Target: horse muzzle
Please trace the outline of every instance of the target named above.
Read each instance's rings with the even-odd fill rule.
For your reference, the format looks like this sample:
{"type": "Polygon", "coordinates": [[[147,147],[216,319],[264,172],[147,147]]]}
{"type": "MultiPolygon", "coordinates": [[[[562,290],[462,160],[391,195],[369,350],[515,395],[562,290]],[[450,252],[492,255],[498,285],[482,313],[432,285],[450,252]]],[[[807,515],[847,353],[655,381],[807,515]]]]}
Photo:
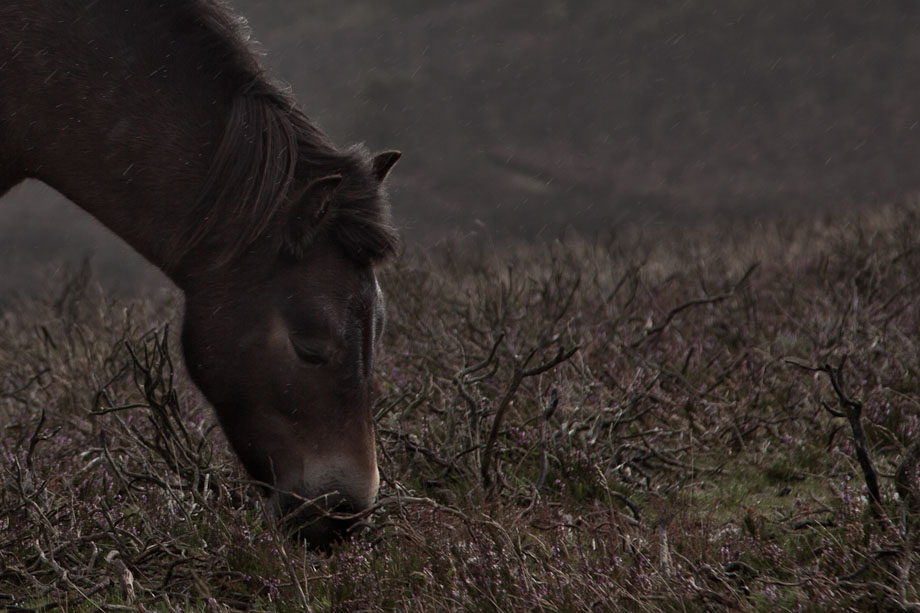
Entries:
{"type": "MultiPolygon", "coordinates": [[[[379,476],[375,463],[372,471],[350,471],[322,469],[314,464],[311,476],[320,478],[305,479],[297,486],[289,489],[281,488],[273,497],[273,507],[285,531],[291,536],[302,538],[312,549],[327,549],[333,544],[347,538],[374,503],[379,485],[379,476]],[[309,483],[324,483],[322,487],[310,486],[309,483]]],[[[341,468],[334,463],[333,468],[341,468]]]]}

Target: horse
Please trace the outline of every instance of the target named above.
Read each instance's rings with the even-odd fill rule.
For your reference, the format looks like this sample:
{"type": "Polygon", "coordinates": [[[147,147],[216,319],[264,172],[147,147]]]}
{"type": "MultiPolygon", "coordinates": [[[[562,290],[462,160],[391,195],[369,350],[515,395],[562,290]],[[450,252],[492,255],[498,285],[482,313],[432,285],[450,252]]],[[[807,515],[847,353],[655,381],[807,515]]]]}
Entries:
{"type": "Polygon", "coordinates": [[[27,177],[44,182],[92,215],[163,272],[185,294],[181,342],[187,372],[214,409],[230,446],[289,528],[313,547],[327,547],[353,527],[353,516],[374,505],[379,483],[371,406],[373,361],[384,323],[384,299],[374,271],[400,249],[383,182],[401,154],[390,150],[373,155],[361,145],[339,150],[298,107],[289,91],[269,78],[254,53],[245,21],[218,0],[4,0],[0,5],[0,196],[27,177]]]}

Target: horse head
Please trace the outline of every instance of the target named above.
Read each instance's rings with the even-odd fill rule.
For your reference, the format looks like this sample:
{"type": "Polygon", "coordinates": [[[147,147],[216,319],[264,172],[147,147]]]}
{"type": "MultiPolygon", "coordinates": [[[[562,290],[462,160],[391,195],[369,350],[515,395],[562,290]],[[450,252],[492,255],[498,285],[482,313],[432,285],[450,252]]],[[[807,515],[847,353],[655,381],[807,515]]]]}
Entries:
{"type": "Polygon", "coordinates": [[[381,184],[400,154],[388,151],[342,172],[312,178],[292,187],[285,206],[263,237],[238,257],[198,276],[196,282],[185,283],[186,311],[183,329],[183,348],[190,375],[215,408],[227,438],[251,476],[264,485],[278,514],[313,546],[324,547],[339,537],[355,522],[353,515],[369,508],[375,500],[379,482],[371,409],[373,359],[384,325],[384,301],[375,274],[375,264],[395,247],[381,184]]]}

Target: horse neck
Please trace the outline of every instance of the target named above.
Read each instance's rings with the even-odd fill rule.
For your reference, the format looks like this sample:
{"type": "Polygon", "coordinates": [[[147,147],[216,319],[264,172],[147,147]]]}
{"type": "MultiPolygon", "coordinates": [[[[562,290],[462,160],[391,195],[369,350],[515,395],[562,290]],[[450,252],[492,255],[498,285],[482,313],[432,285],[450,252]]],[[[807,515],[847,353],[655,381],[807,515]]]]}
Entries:
{"type": "MultiPolygon", "coordinates": [[[[196,202],[207,177],[211,156],[222,134],[230,103],[229,89],[218,79],[194,73],[194,62],[183,64],[177,53],[154,48],[150,40],[133,47],[108,31],[72,33],[70,21],[61,19],[60,33],[46,19],[44,36],[23,39],[7,70],[0,70],[0,112],[15,111],[16,125],[6,128],[0,121],[0,158],[18,159],[22,175],[43,181],[83,208],[182,286],[173,252],[199,220],[194,219],[196,202]],[[87,40],[105,41],[118,49],[93,49],[87,40]]],[[[0,43],[10,39],[0,25],[0,43]]]]}
{"type": "Polygon", "coordinates": [[[45,120],[45,129],[61,132],[57,139],[43,138],[38,140],[52,143],[45,150],[35,173],[36,177],[53,187],[95,217],[152,263],[171,276],[176,272],[173,251],[199,220],[193,219],[194,206],[207,175],[211,151],[220,134],[215,119],[197,117],[193,107],[207,103],[190,100],[147,99],[121,101],[121,111],[105,112],[97,107],[81,116],[76,127],[61,116],[57,122],[45,120]]]}

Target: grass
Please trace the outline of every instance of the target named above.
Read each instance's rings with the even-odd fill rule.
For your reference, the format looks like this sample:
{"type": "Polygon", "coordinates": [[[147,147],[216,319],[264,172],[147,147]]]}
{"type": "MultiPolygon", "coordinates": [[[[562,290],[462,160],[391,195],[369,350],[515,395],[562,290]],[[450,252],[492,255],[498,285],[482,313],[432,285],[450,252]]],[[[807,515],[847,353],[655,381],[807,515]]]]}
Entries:
{"type": "Polygon", "coordinates": [[[377,369],[380,390],[375,407],[382,482],[380,502],[361,533],[322,556],[281,538],[224,442],[207,405],[185,376],[175,350],[180,296],[119,299],[100,290],[87,270],[75,272],[69,286],[3,306],[0,325],[0,609],[19,610],[118,611],[353,610],[819,610],[916,609],[918,514],[917,462],[920,295],[920,208],[909,206],[835,220],[730,226],[626,228],[602,239],[572,236],[552,244],[454,244],[430,252],[410,251],[381,274],[390,316],[377,369]],[[865,480],[874,473],[879,481],[877,503],[865,480]]]}

